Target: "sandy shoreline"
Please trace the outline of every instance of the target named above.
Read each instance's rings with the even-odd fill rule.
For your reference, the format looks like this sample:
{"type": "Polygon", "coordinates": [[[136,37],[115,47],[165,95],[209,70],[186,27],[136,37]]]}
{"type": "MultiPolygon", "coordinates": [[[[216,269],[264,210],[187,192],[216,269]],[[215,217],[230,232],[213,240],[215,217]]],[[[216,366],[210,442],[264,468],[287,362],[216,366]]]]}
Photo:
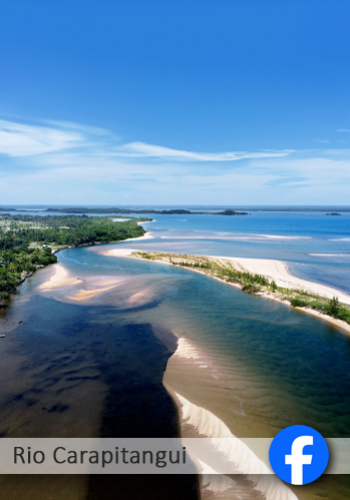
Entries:
{"type": "MultiPolygon", "coordinates": [[[[350,295],[337,289],[327,286],[299,278],[291,274],[286,263],[282,261],[274,260],[226,257],[216,256],[197,256],[216,260],[223,264],[227,261],[238,270],[263,275],[276,282],[277,286],[279,286],[290,289],[298,289],[307,291],[330,299],[334,297],[338,297],[339,301],[348,305],[350,304],[350,295]]],[[[297,310],[310,314],[331,324],[339,328],[350,335],[350,325],[342,320],[336,319],[309,308],[296,308],[297,310]]],[[[106,256],[117,257],[140,258],[131,254],[142,250],[126,248],[110,249],[101,253],[106,256]]],[[[241,289],[241,285],[234,283],[230,283],[217,277],[210,275],[199,269],[195,269],[190,267],[186,267],[187,270],[199,273],[226,284],[241,289]]],[[[289,302],[282,300],[270,293],[261,293],[258,295],[274,300],[291,307],[289,302]]],[[[155,259],[151,261],[169,265],[171,264],[162,260],[155,259]]]]}
{"type": "Polygon", "coordinates": [[[282,261],[262,259],[238,258],[208,256],[209,258],[213,258],[225,261],[230,261],[236,269],[247,271],[253,274],[260,274],[269,278],[275,281],[277,285],[286,288],[301,289],[326,297],[330,299],[337,295],[340,302],[350,305],[350,295],[337,289],[324,285],[302,279],[291,274],[286,263],[282,261]]]}
{"type": "Polygon", "coordinates": [[[149,232],[147,232],[142,236],[134,238],[128,238],[124,240],[122,240],[122,242],[131,241],[143,240],[148,239],[154,239],[154,236],[149,232]]]}
{"type": "MultiPolygon", "coordinates": [[[[267,500],[297,500],[297,496],[273,475],[266,476],[266,464],[261,461],[253,449],[244,446],[244,439],[235,435],[245,436],[250,425],[257,425],[251,414],[246,415],[245,411],[249,411],[239,394],[239,388],[244,382],[239,374],[233,373],[235,383],[227,372],[227,367],[218,365],[218,358],[210,356],[206,350],[198,347],[192,340],[179,336],[176,350],[168,361],[163,380],[163,385],[171,396],[178,410],[182,439],[199,437],[220,438],[221,449],[235,466],[237,473],[242,466],[246,471],[250,469],[250,474],[243,476],[230,476],[216,473],[216,461],[210,458],[216,454],[214,448],[205,456],[188,451],[197,466],[200,479],[201,498],[214,499],[218,496],[223,499],[243,498],[249,500],[263,497],[267,500]],[[227,390],[227,386],[235,386],[234,393],[227,390]],[[233,406],[236,401],[237,409],[233,406]],[[244,492],[244,496],[237,495],[244,492]],[[246,423],[248,417],[250,423],[246,423]],[[234,411],[229,415],[234,407],[234,411]]],[[[262,426],[259,431],[264,435],[268,431],[262,426]]],[[[273,430],[269,429],[272,436],[273,430]]]]}
{"type": "Polygon", "coordinates": [[[77,278],[72,278],[67,271],[63,266],[59,264],[54,264],[54,273],[49,280],[44,283],[40,285],[40,289],[45,290],[49,290],[66,286],[74,285],[82,282],[84,280],[77,278]]]}

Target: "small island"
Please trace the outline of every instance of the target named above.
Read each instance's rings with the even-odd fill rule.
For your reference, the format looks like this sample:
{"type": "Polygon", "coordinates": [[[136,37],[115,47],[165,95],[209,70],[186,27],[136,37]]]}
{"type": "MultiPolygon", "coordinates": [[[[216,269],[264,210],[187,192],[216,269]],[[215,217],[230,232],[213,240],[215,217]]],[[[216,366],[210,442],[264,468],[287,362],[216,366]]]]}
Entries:
{"type": "Polygon", "coordinates": [[[242,212],[236,211],[232,209],[228,209],[221,212],[215,213],[213,214],[215,215],[234,216],[244,215],[248,215],[248,213],[246,212],[242,212]]]}
{"type": "Polygon", "coordinates": [[[135,214],[139,215],[146,214],[177,215],[187,215],[195,213],[199,213],[201,214],[204,212],[191,212],[190,210],[182,209],[159,210],[149,209],[131,209],[114,207],[106,208],[98,208],[76,207],[70,207],[68,208],[59,209],[53,208],[49,208],[43,211],[46,212],[50,212],[72,214],[122,214],[124,215],[135,214]]]}
{"type": "Polygon", "coordinates": [[[341,214],[337,212],[329,212],[331,213],[326,213],[327,216],[341,216],[341,214]]]}
{"type": "MultiPolygon", "coordinates": [[[[147,214],[156,215],[230,215],[248,215],[248,212],[241,212],[231,209],[227,209],[220,212],[194,211],[186,209],[170,209],[166,210],[146,209],[136,209],[113,207],[102,208],[96,207],[72,207],[62,208],[49,207],[40,211],[43,213],[51,213],[74,214],[78,215],[89,214],[110,215],[114,214],[119,215],[143,215],[147,214]]],[[[18,212],[21,210],[17,208],[0,208],[0,212],[18,212]]]]}

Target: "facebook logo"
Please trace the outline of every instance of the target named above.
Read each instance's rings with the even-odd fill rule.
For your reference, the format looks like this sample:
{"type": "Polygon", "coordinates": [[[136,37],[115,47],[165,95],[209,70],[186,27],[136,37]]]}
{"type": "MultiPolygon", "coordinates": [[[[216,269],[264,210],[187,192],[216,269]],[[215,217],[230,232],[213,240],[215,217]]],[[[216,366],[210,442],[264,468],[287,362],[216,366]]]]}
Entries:
{"type": "Polygon", "coordinates": [[[300,485],[311,483],[321,476],[326,468],[329,457],[329,453],[327,444],[324,438],[315,430],[307,426],[298,425],[287,428],[278,433],[270,445],[269,456],[271,466],[276,475],[289,484],[300,485]]]}

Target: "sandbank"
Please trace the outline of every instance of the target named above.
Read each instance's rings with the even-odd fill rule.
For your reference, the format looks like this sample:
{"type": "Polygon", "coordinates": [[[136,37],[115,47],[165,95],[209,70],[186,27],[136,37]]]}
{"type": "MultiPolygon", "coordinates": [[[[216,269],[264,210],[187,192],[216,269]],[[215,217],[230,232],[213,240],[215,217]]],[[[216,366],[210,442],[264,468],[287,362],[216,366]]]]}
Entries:
{"type": "Polygon", "coordinates": [[[138,250],[127,248],[119,248],[117,249],[112,249],[101,252],[103,256],[120,257],[132,257],[132,253],[138,250]]]}
{"type": "Polygon", "coordinates": [[[96,296],[97,295],[107,291],[113,288],[114,288],[115,285],[114,285],[106,287],[87,290],[80,290],[75,294],[72,296],[68,296],[68,300],[69,299],[76,301],[85,301],[96,296]]]}
{"type": "Polygon", "coordinates": [[[131,241],[141,240],[150,239],[154,239],[154,236],[149,232],[147,232],[142,236],[134,238],[128,238],[124,240],[122,240],[122,242],[131,241]]]}
{"type": "Polygon", "coordinates": [[[350,304],[350,295],[337,289],[324,285],[299,278],[291,274],[286,263],[282,261],[265,259],[243,258],[220,257],[214,256],[208,256],[208,258],[219,259],[223,264],[228,260],[237,270],[246,271],[255,274],[259,274],[267,277],[275,281],[278,286],[290,289],[301,289],[311,293],[317,294],[330,299],[335,296],[338,297],[339,301],[345,304],[350,304]]]}
{"type": "Polygon", "coordinates": [[[49,280],[44,283],[40,285],[40,289],[47,290],[68,286],[79,284],[83,281],[81,278],[75,278],[71,277],[67,271],[62,265],[56,264],[54,267],[54,273],[49,280]]]}

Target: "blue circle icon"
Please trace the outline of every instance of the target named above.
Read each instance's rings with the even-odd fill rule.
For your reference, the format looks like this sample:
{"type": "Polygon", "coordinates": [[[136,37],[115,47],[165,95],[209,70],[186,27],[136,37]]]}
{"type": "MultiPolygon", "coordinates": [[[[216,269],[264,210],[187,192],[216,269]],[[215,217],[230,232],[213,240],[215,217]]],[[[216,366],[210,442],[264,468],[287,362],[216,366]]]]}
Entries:
{"type": "Polygon", "coordinates": [[[301,425],[296,425],[287,428],[279,432],[274,439],[271,444],[269,452],[269,458],[272,469],[278,477],[289,484],[300,485],[311,483],[321,476],[326,468],[329,458],[329,453],[327,443],[320,433],[310,427],[301,425]]]}

